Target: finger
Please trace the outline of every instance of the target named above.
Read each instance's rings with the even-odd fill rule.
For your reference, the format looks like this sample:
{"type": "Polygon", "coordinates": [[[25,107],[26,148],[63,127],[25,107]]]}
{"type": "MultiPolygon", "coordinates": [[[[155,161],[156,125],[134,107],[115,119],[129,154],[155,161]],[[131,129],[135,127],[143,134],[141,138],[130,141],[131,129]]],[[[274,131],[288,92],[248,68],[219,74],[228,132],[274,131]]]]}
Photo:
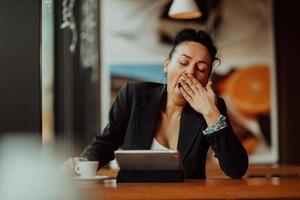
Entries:
{"type": "Polygon", "coordinates": [[[212,81],[209,81],[206,86],[207,90],[212,93],[214,93],[214,92],[212,88],[212,81]]]}
{"type": "Polygon", "coordinates": [[[194,76],[190,75],[189,76],[191,80],[197,88],[198,89],[203,90],[204,88],[202,85],[194,76]]]}
{"type": "Polygon", "coordinates": [[[192,100],[192,99],[184,89],[183,87],[180,87],[180,90],[184,98],[190,103],[192,100]]]}
{"type": "Polygon", "coordinates": [[[181,84],[184,90],[190,97],[194,96],[194,93],[187,83],[187,82],[183,80],[182,79],[181,84]]]}
{"type": "Polygon", "coordinates": [[[77,163],[80,162],[80,158],[78,157],[76,157],[72,160],[74,160],[75,164],[79,164],[77,163]]]}
{"type": "Polygon", "coordinates": [[[75,162],[74,158],[69,158],[67,162],[68,166],[70,170],[74,170],[75,168],[76,163],[75,162]]]}
{"type": "Polygon", "coordinates": [[[194,81],[192,81],[191,77],[184,74],[183,78],[186,82],[188,86],[189,86],[194,93],[195,93],[199,90],[197,86],[195,85],[194,81]]]}

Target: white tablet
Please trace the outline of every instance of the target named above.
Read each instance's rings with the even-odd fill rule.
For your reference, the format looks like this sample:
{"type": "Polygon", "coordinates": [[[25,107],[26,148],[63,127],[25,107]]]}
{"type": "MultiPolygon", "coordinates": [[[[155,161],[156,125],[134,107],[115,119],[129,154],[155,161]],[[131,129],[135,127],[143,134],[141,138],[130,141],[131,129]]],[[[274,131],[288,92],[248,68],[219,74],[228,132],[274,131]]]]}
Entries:
{"type": "Polygon", "coordinates": [[[119,150],[114,153],[119,166],[120,170],[129,171],[134,171],[138,170],[145,171],[153,171],[160,170],[158,171],[175,170],[181,170],[181,162],[178,151],[174,150],[165,151],[149,150],[119,150]]]}

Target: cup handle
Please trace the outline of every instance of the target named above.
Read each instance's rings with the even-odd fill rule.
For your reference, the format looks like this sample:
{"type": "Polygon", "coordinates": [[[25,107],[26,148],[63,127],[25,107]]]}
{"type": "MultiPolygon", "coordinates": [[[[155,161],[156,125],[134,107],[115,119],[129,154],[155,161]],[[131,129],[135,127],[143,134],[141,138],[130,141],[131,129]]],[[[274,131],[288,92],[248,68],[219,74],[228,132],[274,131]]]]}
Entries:
{"type": "Polygon", "coordinates": [[[76,164],[75,169],[76,173],[80,174],[80,169],[78,164],[76,164]]]}

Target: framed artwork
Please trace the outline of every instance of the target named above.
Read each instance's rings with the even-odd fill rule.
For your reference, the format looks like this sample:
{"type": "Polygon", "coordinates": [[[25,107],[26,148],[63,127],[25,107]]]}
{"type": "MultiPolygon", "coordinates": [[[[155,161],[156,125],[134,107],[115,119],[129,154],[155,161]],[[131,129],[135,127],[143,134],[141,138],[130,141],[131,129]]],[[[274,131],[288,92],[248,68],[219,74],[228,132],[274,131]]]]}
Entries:
{"type": "MultiPolygon", "coordinates": [[[[198,19],[181,21],[169,19],[167,14],[171,1],[161,0],[102,0],[102,63],[103,69],[102,96],[107,100],[103,100],[103,118],[107,119],[108,108],[121,86],[128,81],[144,81],[163,82],[163,64],[171,49],[171,43],[176,33],[185,28],[193,28],[197,30],[205,30],[212,36],[218,49],[218,56],[222,62],[214,66],[211,78],[214,84],[214,91],[225,100],[230,120],[236,134],[247,150],[251,163],[276,163],[278,159],[278,142],[276,84],[273,23],[272,0],[245,0],[241,1],[227,0],[212,1],[212,0],[196,1],[203,15],[198,19]]],[[[106,123],[105,119],[102,123],[106,123]]]]}

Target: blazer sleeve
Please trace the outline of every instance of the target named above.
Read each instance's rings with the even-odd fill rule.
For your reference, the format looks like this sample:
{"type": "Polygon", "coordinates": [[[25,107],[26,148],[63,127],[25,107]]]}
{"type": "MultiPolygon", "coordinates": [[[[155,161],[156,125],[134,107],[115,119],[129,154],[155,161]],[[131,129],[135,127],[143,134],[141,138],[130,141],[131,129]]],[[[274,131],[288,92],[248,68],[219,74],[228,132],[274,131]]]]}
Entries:
{"type": "Polygon", "coordinates": [[[128,93],[129,84],[126,84],[120,91],[113,104],[110,110],[109,115],[109,121],[107,125],[104,129],[102,135],[95,137],[92,143],[87,146],[83,151],[80,156],[88,159],[89,160],[96,160],[100,162],[98,168],[105,166],[108,162],[114,159],[114,151],[117,150],[120,145],[122,145],[127,127],[128,122],[129,120],[131,103],[129,102],[128,93]]]}
{"type": "Polygon", "coordinates": [[[221,168],[228,177],[235,178],[240,178],[246,173],[248,166],[248,157],[247,153],[245,149],[239,140],[234,133],[226,112],[227,110],[224,100],[218,97],[218,106],[221,113],[226,117],[227,123],[227,127],[213,133],[205,135],[212,148],[215,153],[215,156],[218,160],[221,168]]]}

